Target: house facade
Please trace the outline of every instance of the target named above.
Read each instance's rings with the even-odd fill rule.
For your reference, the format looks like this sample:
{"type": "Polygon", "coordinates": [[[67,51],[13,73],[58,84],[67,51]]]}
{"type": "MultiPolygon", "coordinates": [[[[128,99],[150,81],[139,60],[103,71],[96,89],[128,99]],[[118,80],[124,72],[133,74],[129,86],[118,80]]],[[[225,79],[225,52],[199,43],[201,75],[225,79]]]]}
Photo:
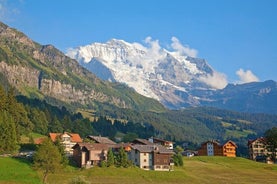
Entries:
{"type": "Polygon", "coordinates": [[[267,155],[271,153],[269,153],[266,148],[266,142],[265,138],[261,137],[253,140],[249,140],[248,143],[249,158],[252,160],[264,162],[266,162],[267,156],[267,155]]]}
{"type": "Polygon", "coordinates": [[[49,133],[49,136],[52,141],[55,142],[58,140],[59,140],[62,145],[63,145],[65,149],[65,154],[66,152],[67,156],[71,156],[73,155],[73,151],[72,147],[77,143],[81,143],[82,141],[82,140],[79,134],[73,133],[63,132],[65,133],[49,133]]]}
{"type": "Polygon", "coordinates": [[[236,150],[237,146],[234,142],[229,140],[230,141],[228,141],[222,146],[223,156],[230,157],[236,157],[236,150]]]}
{"type": "Polygon", "coordinates": [[[224,155],[222,153],[222,148],[219,143],[220,142],[218,142],[214,140],[210,140],[212,141],[208,141],[201,144],[201,148],[198,151],[198,155],[201,156],[220,156],[224,155]]]}
{"type": "Polygon", "coordinates": [[[95,143],[77,143],[77,144],[73,146],[73,157],[79,167],[81,167],[90,168],[90,167],[99,165],[101,162],[107,160],[107,155],[109,147],[105,144],[95,143]]]}
{"type": "Polygon", "coordinates": [[[237,146],[234,142],[229,140],[225,144],[221,145],[220,144],[220,143],[214,140],[210,140],[212,141],[207,141],[201,144],[201,148],[198,151],[198,155],[201,156],[221,156],[232,157],[236,157],[236,152],[237,146]]]}
{"type": "Polygon", "coordinates": [[[128,154],[129,159],[133,162],[133,164],[144,170],[151,170],[168,171],[172,170],[174,165],[171,158],[174,153],[173,152],[173,151],[167,149],[163,146],[159,145],[137,145],[137,144],[131,146],[131,150],[128,154]]]}

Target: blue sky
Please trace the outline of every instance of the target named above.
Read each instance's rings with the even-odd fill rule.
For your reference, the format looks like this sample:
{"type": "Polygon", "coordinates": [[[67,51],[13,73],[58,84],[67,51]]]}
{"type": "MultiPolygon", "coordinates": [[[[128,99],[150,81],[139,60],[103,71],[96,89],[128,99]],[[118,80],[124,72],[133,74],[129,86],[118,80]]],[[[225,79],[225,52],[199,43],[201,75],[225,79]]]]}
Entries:
{"type": "Polygon", "coordinates": [[[277,81],[277,0],[271,0],[158,0],[139,0],[135,1],[127,0],[0,0],[0,21],[23,32],[32,39],[42,44],[51,44],[64,52],[69,48],[89,44],[93,42],[105,42],[113,38],[122,39],[128,42],[138,42],[143,43],[146,37],[151,36],[153,40],[159,40],[161,47],[166,47],[171,44],[171,38],[176,37],[185,46],[197,50],[197,57],[206,59],[211,66],[220,73],[224,73],[230,82],[258,80],[262,81],[270,79],[277,81]]]}

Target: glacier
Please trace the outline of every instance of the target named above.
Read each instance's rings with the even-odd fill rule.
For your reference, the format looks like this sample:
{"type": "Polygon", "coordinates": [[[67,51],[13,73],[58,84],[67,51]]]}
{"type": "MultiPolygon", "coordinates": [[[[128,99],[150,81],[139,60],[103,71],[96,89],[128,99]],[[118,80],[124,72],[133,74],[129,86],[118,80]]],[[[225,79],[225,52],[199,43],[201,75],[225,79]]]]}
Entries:
{"type": "Polygon", "coordinates": [[[196,52],[192,49],[192,55],[187,54],[188,52],[180,43],[178,40],[172,38],[175,42],[170,50],[161,47],[158,40],[154,40],[150,37],[147,37],[144,44],[135,42],[133,43],[129,43],[123,40],[116,39],[112,39],[104,43],[93,43],[89,45],[81,46],[74,48],[68,49],[66,55],[78,61],[79,63],[104,80],[110,79],[127,85],[135,90],[142,95],[159,100],[160,102],[169,107],[178,108],[185,106],[192,106],[198,104],[201,97],[194,95],[195,91],[212,90],[216,89],[218,87],[208,80],[216,80],[216,78],[212,78],[219,76],[224,84],[220,87],[226,87],[224,76],[215,74],[219,74],[206,62],[206,60],[194,57],[196,52]],[[97,62],[98,64],[93,67],[97,62]]]}

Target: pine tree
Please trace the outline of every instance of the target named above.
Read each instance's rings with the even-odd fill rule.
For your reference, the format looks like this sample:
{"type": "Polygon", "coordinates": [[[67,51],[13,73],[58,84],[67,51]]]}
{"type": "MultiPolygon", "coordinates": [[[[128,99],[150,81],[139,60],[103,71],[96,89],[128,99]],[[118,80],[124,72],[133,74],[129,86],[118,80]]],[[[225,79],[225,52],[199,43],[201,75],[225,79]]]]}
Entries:
{"type": "Polygon", "coordinates": [[[7,99],[5,91],[2,87],[1,85],[0,88],[0,110],[6,110],[6,97],[7,99]]]}
{"type": "Polygon", "coordinates": [[[270,129],[265,132],[265,136],[267,144],[267,149],[271,154],[269,155],[271,159],[274,163],[276,162],[277,150],[277,127],[274,127],[270,129]]]}
{"type": "Polygon", "coordinates": [[[107,155],[107,167],[115,166],[114,165],[115,161],[114,156],[112,149],[109,149],[107,155]]]}
{"type": "Polygon", "coordinates": [[[17,151],[18,151],[19,146],[18,145],[16,132],[15,123],[11,115],[6,111],[0,111],[0,143],[1,141],[0,148],[0,153],[13,153],[17,151]]]}
{"type": "Polygon", "coordinates": [[[120,167],[127,167],[129,166],[128,163],[127,153],[125,151],[123,147],[121,147],[117,156],[117,166],[120,167]]]}
{"type": "Polygon", "coordinates": [[[22,134],[26,134],[30,133],[31,130],[32,132],[33,126],[33,125],[29,119],[28,118],[27,112],[24,107],[23,104],[17,102],[16,98],[15,97],[15,92],[13,88],[11,88],[8,92],[6,101],[8,102],[6,104],[7,110],[11,115],[13,118],[15,123],[16,129],[17,140],[19,141],[22,134]]]}

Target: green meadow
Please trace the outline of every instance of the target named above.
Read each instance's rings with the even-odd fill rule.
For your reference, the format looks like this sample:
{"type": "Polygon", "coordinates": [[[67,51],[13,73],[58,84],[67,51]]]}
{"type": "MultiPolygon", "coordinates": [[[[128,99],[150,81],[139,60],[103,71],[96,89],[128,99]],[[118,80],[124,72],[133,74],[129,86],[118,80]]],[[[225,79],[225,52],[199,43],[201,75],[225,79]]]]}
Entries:
{"type": "Polygon", "coordinates": [[[29,161],[24,159],[18,159],[6,157],[0,157],[0,184],[37,184],[42,183],[38,173],[32,170],[31,165],[29,161]]]}
{"type": "MultiPolygon", "coordinates": [[[[172,183],[176,184],[180,183],[211,184],[209,183],[218,184],[254,184],[252,183],[275,184],[277,181],[277,165],[270,165],[262,163],[259,163],[242,158],[210,157],[195,157],[191,158],[184,158],[184,167],[175,167],[173,172],[146,171],[136,168],[101,168],[97,167],[89,169],[79,169],[72,167],[68,167],[62,171],[54,174],[50,174],[47,180],[48,184],[68,184],[81,183],[94,184],[98,183],[127,184],[145,183],[158,184],[172,183]]],[[[32,170],[30,164],[26,161],[9,158],[0,158],[0,184],[9,183],[40,183],[41,173],[32,170]]]]}

